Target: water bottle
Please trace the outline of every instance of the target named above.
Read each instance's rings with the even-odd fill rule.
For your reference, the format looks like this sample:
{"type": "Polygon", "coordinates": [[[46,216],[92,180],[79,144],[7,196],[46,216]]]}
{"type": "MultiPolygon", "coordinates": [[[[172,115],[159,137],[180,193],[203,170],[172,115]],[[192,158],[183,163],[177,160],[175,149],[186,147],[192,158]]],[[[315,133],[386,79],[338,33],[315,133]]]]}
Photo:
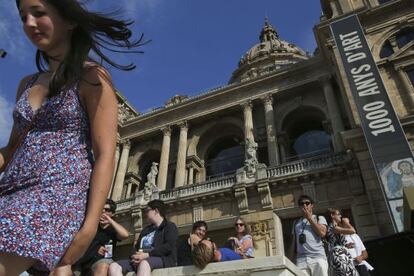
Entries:
{"type": "Polygon", "coordinates": [[[105,246],[106,251],[105,254],[104,258],[105,258],[109,259],[113,257],[113,242],[111,239],[105,246]]]}

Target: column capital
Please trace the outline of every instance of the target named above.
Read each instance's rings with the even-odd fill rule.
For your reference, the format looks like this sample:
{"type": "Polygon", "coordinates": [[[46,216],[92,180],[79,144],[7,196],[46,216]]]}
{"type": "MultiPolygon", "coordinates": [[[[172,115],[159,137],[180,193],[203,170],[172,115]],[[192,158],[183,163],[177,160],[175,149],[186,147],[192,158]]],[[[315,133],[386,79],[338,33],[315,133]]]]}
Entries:
{"type": "Polygon", "coordinates": [[[394,64],[394,69],[398,72],[402,72],[406,69],[404,67],[400,65],[401,66],[395,66],[394,64]]]}
{"type": "Polygon", "coordinates": [[[251,100],[247,100],[249,101],[246,101],[240,104],[240,105],[245,111],[250,109],[251,110],[253,106],[253,104],[251,100]]]}
{"type": "Polygon", "coordinates": [[[166,126],[160,129],[163,133],[164,136],[171,136],[171,128],[170,126],[166,126]]]}
{"type": "Polygon", "coordinates": [[[189,125],[187,121],[188,120],[184,120],[182,121],[178,123],[177,122],[177,126],[179,126],[181,130],[188,130],[189,125]]]}
{"type": "Polygon", "coordinates": [[[123,145],[124,148],[129,148],[131,147],[131,143],[130,139],[124,139],[119,142],[123,145]]]}
{"type": "Polygon", "coordinates": [[[267,94],[262,97],[261,98],[261,99],[265,105],[269,104],[272,105],[274,101],[273,96],[273,94],[271,93],[269,93],[267,94]]]}

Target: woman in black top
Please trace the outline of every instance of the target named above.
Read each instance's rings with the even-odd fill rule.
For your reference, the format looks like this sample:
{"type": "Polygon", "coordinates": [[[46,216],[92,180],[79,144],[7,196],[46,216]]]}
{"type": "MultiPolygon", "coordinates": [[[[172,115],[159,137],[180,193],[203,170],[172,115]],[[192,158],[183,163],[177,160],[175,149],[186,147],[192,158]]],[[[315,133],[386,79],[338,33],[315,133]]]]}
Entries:
{"type": "MultiPolygon", "coordinates": [[[[177,248],[177,264],[178,266],[182,266],[193,265],[191,244],[190,237],[191,236],[187,236],[178,243],[177,248]]],[[[192,234],[193,234],[197,235],[200,239],[204,239],[207,233],[207,229],[208,229],[206,222],[202,221],[198,221],[193,224],[191,235],[192,234]]]]}
{"type": "Polygon", "coordinates": [[[176,242],[178,237],[178,231],[176,225],[165,218],[165,204],[160,200],[151,200],[148,204],[144,211],[147,218],[151,224],[143,229],[134,247],[134,251],[129,260],[121,260],[110,265],[109,272],[110,276],[122,276],[122,273],[137,272],[137,276],[147,276],[151,275],[151,270],[159,268],[164,268],[176,266],[177,262],[176,242]]]}

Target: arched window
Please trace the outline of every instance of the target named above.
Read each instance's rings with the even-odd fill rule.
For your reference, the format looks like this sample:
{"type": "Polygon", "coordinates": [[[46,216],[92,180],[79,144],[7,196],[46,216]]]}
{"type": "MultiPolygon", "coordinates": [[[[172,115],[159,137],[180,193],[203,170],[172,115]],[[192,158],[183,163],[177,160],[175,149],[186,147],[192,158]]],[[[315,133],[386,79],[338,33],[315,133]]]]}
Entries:
{"type": "MultiPolygon", "coordinates": [[[[405,28],[403,29],[393,36],[392,35],[392,40],[394,40],[394,38],[399,49],[401,49],[406,45],[412,41],[414,40],[414,28],[412,27],[408,27],[410,28],[405,28]]],[[[384,42],[380,52],[380,56],[381,58],[385,58],[390,56],[395,53],[394,52],[395,50],[390,41],[390,39],[389,39],[384,42]]]]}
{"type": "Polygon", "coordinates": [[[288,136],[288,155],[287,160],[290,161],[327,153],[332,151],[331,135],[324,130],[323,123],[325,121],[325,117],[323,113],[317,109],[312,107],[301,107],[289,114],[284,120],[283,127],[288,136]]]}
{"type": "Polygon", "coordinates": [[[310,156],[325,153],[331,152],[331,138],[329,134],[322,130],[318,129],[313,129],[304,132],[294,141],[292,147],[295,154],[299,159],[310,156]]]}
{"type": "Polygon", "coordinates": [[[398,34],[397,32],[396,38],[397,44],[400,49],[404,47],[407,44],[414,40],[414,29],[412,28],[402,29],[398,34]]]}
{"type": "Polygon", "coordinates": [[[242,144],[240,139],[235,137],[230,136],[228,137],[224,137],[218,140],[211,146],[207,153],[207,157],[205,166],[207,179],[221,176],[226,175],[233,173],[244,165],[244,147],[242,144]]]}
{"type": "Polygon", "coordinates": [[[392,49],[391,43],[387,40],[383,45],[383,46],[380,52],[380,56],[381,58],[385,58],[392,55],[394,52],[393,47],[392,49]]]}

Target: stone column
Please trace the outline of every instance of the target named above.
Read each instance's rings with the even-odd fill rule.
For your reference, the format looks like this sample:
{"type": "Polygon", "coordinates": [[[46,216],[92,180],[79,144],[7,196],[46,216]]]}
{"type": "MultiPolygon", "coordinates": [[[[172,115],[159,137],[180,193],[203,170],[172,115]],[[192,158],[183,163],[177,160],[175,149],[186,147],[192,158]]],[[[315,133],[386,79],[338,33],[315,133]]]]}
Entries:
{"type": "Polygon", "coordinates": [[[188,169],[188,185],[190,185],[194,184],[194,169],[192,165],[190,165],[188,169]]]}
{"type": "Polygon", "coordinates": [[[277,137],[274,120],[273,99],[272,93],[262,99],[264,104],[265,114],[266,130],[267,138],[267,142],[269,161],[269,166],[275,166],[280,164],[280,158],[278,146],[277,141],[277,137]]]}
{"type": "Polygon", "coordinates": [[[133,183],[132,185],[131,181],[129,184],[128,182],[127,189],[127,190],[125,198],[127,198],[131,197],[131,192],[133,183]]]}
{"type": "Polygon", "coordinates": [[[175,183],[175,187],[179,187],[183,186],[185,181],[186,163],[186,157],[187,141],[188,125],[186,121],[183,122],[179,124],[180,128],[179,145],[177,157],[176,168],[175,183]]]}
{"type": "Polygon", "coordinates": [[[413,91],[412,85],[403,67],[398,67],[396,68],[395,68],[398,74],[400,81],[401,82],[403,86],[405,91],[402,91],[401,96],[406,99],[407,102],[408,112],[411,113],[414,111],[414,102],[412,97],[413,91]]]}
{"type": "Polygon", "coordinates": [[[116,174],[118,166],[119,159],[120,155],[120,146],[118,142],[117,142],[116,146],[115,157],[115,163],[113,175],[112,179],[111,184],[110,192],[109,193],[108,198],[111,198],[113,192],[115,181],[116,174]]]}
{"type": "Polygon", "coordinates": [[[122,152],[121,157],[118,168],[117,177],[116,175],[114,190],[112,194],[112,199],[115,201],[120,200],[122,195],[122,192],[124,184],[124,180],[126,173],[129,154],[131,144],[129,140],[127,140],[122,143],[122,152]]]}
{"type": "Polygon", "coordinates": [[[171,133],[171,128],[168,126],[162,129],[163,135],[163,138],[160,161],[158,178],[157,180],[157,184],[159,191],[162,191],[166,189],[166,186],[168,173],[169,155],[170,151],[171,133]]]}
{"type": "Polygon", "coordinates": [[[335,97],[334,91],[329,77],[324,77],[320,80],[322,83],[325,98],[327,105],[328,112],[332,127],[333,133],[333,142],[335,151],[340,151],[344,148],[340,139],[340,132],[344,130],[344,126],[342,120],[339,107],[335,97]]]}
{"type": "Polygon", "coordinates": [[[242,104],[244,116],[244,125],[245,135],[245,139],[249,139],[254,140],[253,127],[253,120],[252,109],[253,105],[251,101],[248,101],[242,104]]]}

